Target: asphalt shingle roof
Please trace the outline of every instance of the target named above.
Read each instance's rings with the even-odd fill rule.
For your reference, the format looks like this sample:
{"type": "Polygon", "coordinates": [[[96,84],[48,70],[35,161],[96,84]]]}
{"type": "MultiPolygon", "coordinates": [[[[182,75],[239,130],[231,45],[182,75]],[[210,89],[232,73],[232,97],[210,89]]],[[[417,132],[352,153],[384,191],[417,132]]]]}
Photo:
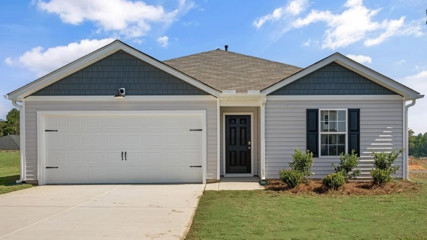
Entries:
{"type": "Polygon", "coordinates": [[[235,90],[239,93],[245,93],[249,90],[261,90],[268,87],[301,70],[301,68],[294,66],[259,58],[217,49],[215,50],[164,61],[164,63],[202,82],[218,90],[235,90]]]}
{"type": "Polygon", "coordinates": [[[0,150],[20,150],[20,136],[18,135],[5,135],[7,136],[0,137],[0,150]]]}

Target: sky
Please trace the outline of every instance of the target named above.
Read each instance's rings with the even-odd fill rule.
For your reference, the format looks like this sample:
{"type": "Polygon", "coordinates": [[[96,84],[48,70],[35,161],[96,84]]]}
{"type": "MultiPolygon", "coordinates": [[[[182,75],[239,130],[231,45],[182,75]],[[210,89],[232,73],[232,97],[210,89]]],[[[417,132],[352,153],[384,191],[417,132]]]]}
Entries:
{"type": "MultiPolygon", "coordinates": [[[[117,39],[122,41],[159,60],[164,60],[211,50],[229,45],[229,50],[235,52],[281,62],[305,68],[335,52],[339,52],[385,75],[410,87],[423,94],[427,94],[427,32],[426,15],[427,3],[423,0],[349,0],[345,1],[295,0],[161,0],[157,1],[151,0],[34,0],[30,1],[2,0],[0,4],[0,93],[4,95],[56,69],[117,39]]],[[[420,99],[409,111],[409,127],[417,133],[427,132],[427,99],[420,99]]],[[[9,100],[0,97],[0,119],[5,119],[5,115],[13,106],[9,100]]]]}

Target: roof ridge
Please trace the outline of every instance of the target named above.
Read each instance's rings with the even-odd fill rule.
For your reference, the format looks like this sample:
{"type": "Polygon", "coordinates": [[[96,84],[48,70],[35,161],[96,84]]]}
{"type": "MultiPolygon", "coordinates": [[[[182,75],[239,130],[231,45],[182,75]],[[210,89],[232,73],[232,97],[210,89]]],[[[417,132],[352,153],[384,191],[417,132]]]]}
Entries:
{"type": "Polygon", "coordinates": [[[162,61],[165,62],[172,61],[177,59],[181,59],[193,56],[219,51],[224,53],[228,53],[236,55],[250,58],[260,60],[267,62],[284,65],[297,68],[299,69],[303,69],[304,68],[293,65],[277,61],[275,61],[259,57],[255,56],[248,55],[235,52],[231,51],[226,51],[218,48],[218,49],[206,51],[198,53],[188,55],[180,57],[173,58],[162,61]]]}

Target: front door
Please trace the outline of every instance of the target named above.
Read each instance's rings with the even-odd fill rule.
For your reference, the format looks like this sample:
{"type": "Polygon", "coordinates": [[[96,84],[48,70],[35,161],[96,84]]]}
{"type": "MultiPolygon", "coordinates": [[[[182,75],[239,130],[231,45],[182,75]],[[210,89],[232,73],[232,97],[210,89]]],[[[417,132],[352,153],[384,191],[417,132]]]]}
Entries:
{"type": "Polygon", "coordinates": [[[235,173],[251,173],[251,115],[225,115],[225,140],[226,162],[226,174],[235,173]]]}

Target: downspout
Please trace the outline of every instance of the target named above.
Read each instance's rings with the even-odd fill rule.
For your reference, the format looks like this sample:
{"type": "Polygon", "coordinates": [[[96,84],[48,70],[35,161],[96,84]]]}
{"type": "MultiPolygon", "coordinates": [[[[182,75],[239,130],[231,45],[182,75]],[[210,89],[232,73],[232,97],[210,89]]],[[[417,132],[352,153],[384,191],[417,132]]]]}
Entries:
{"type": "Polygon", "coordinates": [[[405,124],[404,135],[404,162],[405,166],[404,173],[404,179],[409,180],[409,164],[408,160],[409,150],[409,145],[408,126],[408,109],[416,104],[416,99],[413,99],[411,103],[405,106],[405,121],[404,126],[405,124]]]}
{"type": "MultiPolygon", "coordinates": [[[[16,100],[12,100],[12,104],[20,111],[20,179],[15,182],[17,183],[21,183],[25,181],[25,121],[24,106],[24,102],[22,102],[22,105],[19,105],[16,100]]],[[[4,97],[8,99],[8,96],[7,95],[4,97]]]]}

